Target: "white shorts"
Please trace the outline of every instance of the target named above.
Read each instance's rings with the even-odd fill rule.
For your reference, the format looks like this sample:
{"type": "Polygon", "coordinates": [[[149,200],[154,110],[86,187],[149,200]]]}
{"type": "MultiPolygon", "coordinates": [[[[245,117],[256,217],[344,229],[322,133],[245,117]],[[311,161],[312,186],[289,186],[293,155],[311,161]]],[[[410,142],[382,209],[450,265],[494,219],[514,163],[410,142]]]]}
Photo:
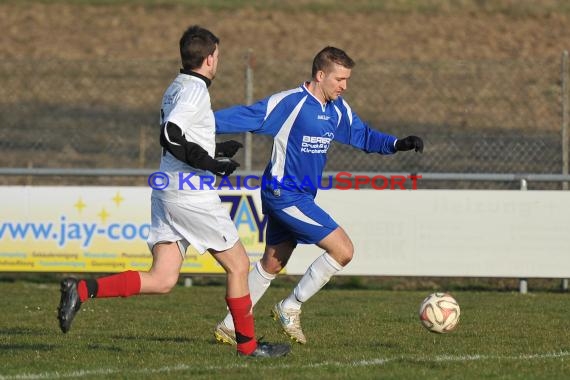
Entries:
{"type": "Polygon", "coordinates": [[[183,258],[187,248],[191,245],[201,254],[210,249],[222,251],[232,248],[239,239],[237,230],[229,215],[227,208],[223,206],[219,197],[210,198],[205,202],[191,204],[165,201],[159,198],[151,197],[151,226],[147,243],[150,250],[159,242],[178,242],[183,258]]]}

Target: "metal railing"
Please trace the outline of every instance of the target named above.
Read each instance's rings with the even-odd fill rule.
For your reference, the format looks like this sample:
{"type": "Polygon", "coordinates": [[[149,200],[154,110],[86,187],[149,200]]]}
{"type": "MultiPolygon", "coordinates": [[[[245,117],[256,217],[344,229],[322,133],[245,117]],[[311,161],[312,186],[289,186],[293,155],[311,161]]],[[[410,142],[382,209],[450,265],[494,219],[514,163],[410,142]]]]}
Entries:
{"type": "MultiPolygon", "coordinates": [[[[326,170],[441,173],[513,173],[568,174],[569,137],[568,128],[568,55],[565,51],[561,60],[505,60],[425,62],[361,61],[354,71],[345,98],[357,114],[373,128],[400,137],[413,133],[425,139],[426,147],[424,155],[400,154],[382,158],[339,144],[331,145],[326,170]]],[[[155,60],[127,61],[20,61],[0,60],[0,167],[11,168],[152,168],[158,166],[160,149],[157,139],[158,110],[163,91],[177,72],[178,62],[155,60]]],[[[247,104],[280,91],[298,86],[310,73],[307,61],[256,61],[250,50],[245,61],[229,62],[211,87],[213,107],[218,109],[237,104],[247,104]]],[[[270,156],[272,141],[270,136],[244,134],[223,136],[218,139],[234,138],[243,142],[246,147],[235,157],[246,170],[262,170],[270,156]]]]}

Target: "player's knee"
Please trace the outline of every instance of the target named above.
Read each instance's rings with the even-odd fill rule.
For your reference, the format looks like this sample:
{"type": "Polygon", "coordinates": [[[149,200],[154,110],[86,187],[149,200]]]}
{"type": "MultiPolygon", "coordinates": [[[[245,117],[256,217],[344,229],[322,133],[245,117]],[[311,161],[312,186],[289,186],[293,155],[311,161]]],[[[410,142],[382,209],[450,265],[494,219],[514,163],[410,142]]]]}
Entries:
{"type": "Polygon", "coordinates": [[[353,257],[354,253],[354,248],[352,244],[353,243],[349,241],[341,250],[336,256],[337,259],[339,264],[344,267],[350,263],[353,257]]]}
{"type": "Polygon", "coordinates": [[[227,270],[228,274],[234,274],[234,275],[247,277],[250,267],[250,262],[248,257],[245,253],[242,255],[237,255],[240,257],[237,257],[226,265],[227,270]]]}
{"type": "Polygon", "coordinates": [[[157,282],[156,289],[156,293],[162,294],[166,294],[171,292],[171,291],[176,285],[178,281],[178,276],[168,276],[162,278],[157,282]]]}
{"type": "Polygon", "coordinates": [[[241,262],[236,266],[232,272],[240,276],[247,277],[249,272],[250,267],[250,263],[248,259],[243,261],[239,261],[241,262]]]}
{"type": "Polygon", "coordinates": [[[351,261],[353,257],[352,253],[349,254],[348,251],[345,255],[341,256],[340,261],[339,259],[339,264],[344,267],[344,266],[348,265],[351,261]]]}

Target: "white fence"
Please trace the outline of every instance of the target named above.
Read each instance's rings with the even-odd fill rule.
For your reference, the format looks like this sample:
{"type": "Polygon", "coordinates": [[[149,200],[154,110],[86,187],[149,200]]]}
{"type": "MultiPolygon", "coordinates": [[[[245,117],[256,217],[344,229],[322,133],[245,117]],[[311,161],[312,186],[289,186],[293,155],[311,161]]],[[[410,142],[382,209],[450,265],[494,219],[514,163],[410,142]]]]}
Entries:
{"type": "MultiPolygon", "coordinates": [[[[477,191],[433,190],[411,191],[385,191],[361,190],[357,191],[333,191],[321,192],[318,197],[319,205],[330,212],[338,223],[344,227],[352,238],[355,248],[355,258],[342,272],[347,275],[420,276],[547,278],[570,278],[570,192],[560,191],[477,191]]],[[[301,274],[320,251],[315,246],[299,246],[288,266],[288,274],[301,274]]]]}
{"type": "MultiPolygon", "coordinates": [[[[320,192],[316,200],[350,235],[355,246],[355,259],[340,273],[344,275],[405,276],[502,277],[521,278],[570,278],[570,191],[407,190],[330,190],[320,192]]],[[[128,269],[145,270],[150,264],[151,257],[146,246],[144,233],[148,230],[150,189],[143,187],[23,187],[0,187],[0,271],[116,272],[128,269]]],[[[258,191],[228,191],[219,191],[232,214],[252,261],[261,257],[264,245],[263,222],[258,191]]],[[[287,274],[303,274],[310,263],[321,253],[317,246],[299,245],[287,267],[287,274]]],[[[183,273],[223,273],[222,269],[208,256],[189,251],[183,273]]]]}

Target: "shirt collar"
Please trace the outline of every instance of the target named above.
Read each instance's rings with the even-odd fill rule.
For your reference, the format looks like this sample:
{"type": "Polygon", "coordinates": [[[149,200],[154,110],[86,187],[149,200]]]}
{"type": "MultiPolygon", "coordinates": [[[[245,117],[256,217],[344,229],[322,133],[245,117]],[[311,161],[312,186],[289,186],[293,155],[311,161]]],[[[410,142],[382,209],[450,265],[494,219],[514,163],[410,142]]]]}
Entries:
{"type": "Polygon", "coordinates": [[[308,95],[312,97],[323,109],[324,112],[324,110],[328,104],[334,102],[330,100],[323,103],[314,95],[309,91],[308,86],[310,82],[304,82],[301,87],[306,91],[308,95]]]}
{"type": "Polygon", "coordinates": [[[210,79],[206,77],[205,76],[193,71],[184,69],[180,69],[180,73],[193,76],[203,80],[205,83],[207,87],[209,87],[211,83],[211,79],[210,79]]]}

